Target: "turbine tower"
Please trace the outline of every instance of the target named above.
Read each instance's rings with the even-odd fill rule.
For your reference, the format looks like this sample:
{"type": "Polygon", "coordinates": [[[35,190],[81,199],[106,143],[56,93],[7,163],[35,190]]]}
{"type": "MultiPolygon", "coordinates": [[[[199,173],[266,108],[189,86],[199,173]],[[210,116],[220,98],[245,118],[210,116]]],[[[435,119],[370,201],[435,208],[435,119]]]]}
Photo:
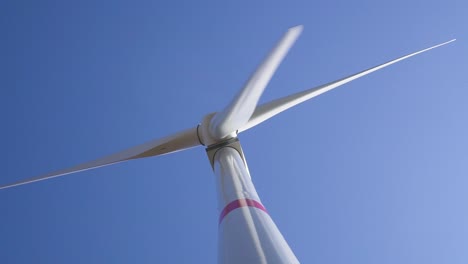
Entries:
{"type": "Polygon", "coordinates": [[[368,74],[413,56],[455,41],[455,39],[412,53],[332,82],[291,95],[257,106],[259,99],[272,76],[283,59],[302,31],[302,26],[296,26],[287,31],[234,98],[222,111],[211,113],[205,116],[200,124],[194,127],[161,139],[156,140],[92,161],[67,169],[1,186],[0,190],[73,173],[105,166],[130,160],[166,154],[202,145],[206,147],[208,157],[216,177],[216,181],[219,215],[219,234],[218,259],[219,263],[300,263],[297,259],[263,205],[253,185],[244,154],[237,136],[241,132],[245,131],[294,106],[330,90],[368,74]]]}

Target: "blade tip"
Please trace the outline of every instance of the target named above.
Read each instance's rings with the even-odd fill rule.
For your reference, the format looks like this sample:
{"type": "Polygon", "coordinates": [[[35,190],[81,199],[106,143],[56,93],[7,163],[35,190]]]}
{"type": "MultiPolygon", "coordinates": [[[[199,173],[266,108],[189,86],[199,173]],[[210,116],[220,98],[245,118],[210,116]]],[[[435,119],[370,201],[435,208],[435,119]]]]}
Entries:
{"type": "Polygon", "coordinates": [[[442,44],[447,44],[453,42],[457,40],[455,37],[454,39],[452,39],[442,44]]]}
{"type": "Polygon", "coordinates": [[[304,26],[302,25],[297,25],[295,26],[294,26],[288,29],[290,30],[287,31],[296,31],[297,33],[301,33],[303,30],[304,26]]]}

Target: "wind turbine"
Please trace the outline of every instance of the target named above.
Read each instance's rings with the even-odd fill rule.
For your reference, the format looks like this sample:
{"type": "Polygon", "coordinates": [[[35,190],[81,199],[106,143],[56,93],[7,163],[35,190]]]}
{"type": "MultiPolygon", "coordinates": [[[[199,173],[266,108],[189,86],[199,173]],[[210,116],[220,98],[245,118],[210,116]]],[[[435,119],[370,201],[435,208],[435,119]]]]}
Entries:
{"type": "Polygon", "coordinates": [[[297,259],[263,205],[252,183],[246,160],[237,136],[241,132],[245,131],[294,106],[351,81],[405,59],[455,41],[455,39],[412,53],[335,81],[291,95],[257,106],[260,97],[275,71],[287,53],[302,31],[302,26],[296,26],[288,30],[248,80],[244,86],[228,105],[222,111],[207,114],[199,125],[161,139],[156,140],[95,160],[67,169],[1,186],[0,190],[91,169],[105,166],[130,160],[167,154],[202,145],[206,147],[206,151],[210,162],[216,176],[219,214],[219,234],[218,259],[220,263],[300,263],[297,259]]]}

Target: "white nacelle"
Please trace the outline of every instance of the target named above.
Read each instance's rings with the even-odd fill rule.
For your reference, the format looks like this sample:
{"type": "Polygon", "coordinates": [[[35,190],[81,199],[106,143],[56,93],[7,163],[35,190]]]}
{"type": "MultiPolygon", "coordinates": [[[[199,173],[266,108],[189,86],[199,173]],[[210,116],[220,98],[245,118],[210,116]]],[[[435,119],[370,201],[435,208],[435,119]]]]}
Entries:
{"type": "Polygon", "coordinates": [[[200,140],[202,144],[209,147],[210,146],[227,140],[231,138],[235,138],[238,132],[234,131],[230,134],[224,138],[220,139],[214,137],[210,132],[210,124],[213,117],[215,116],[216,112],[215,113],[211,113],[205,116],[202,121],[198,128],[198,135],[200,140]]]}

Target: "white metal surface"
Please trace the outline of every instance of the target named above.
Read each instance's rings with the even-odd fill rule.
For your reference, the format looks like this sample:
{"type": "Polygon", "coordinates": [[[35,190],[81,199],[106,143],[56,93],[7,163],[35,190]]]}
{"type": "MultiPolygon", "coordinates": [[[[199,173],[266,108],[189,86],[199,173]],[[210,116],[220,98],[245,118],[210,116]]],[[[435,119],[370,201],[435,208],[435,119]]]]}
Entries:
{"type": "Polygon", "coordinates": [[[383,68],[416,55],[455,41],[455,39],[433,46],[429,48],[412,53],[382,64],[343,78],[320,86],[316,87],[291,95],[263,104],[257,107],[248,122],[243,127],[239,128],[238,132],[244,131],[259,124],[272,117],[294,106],[335,88],[383,68]]]}
{"type": "Polygon", "coordinates": [[[10,184],[0,186],[0,189],[4,189],[12,187],[62,176],[73,173],[93,169],[134,159],[167,154],[175,152],[200,145],[197,133],[197,127],[183,131],[164,138],[151,141],[125,150],[99,159],[88,162],[66,169],[32,178],[27,179],[10,184]]]}
{"type": "Polygon", "coordinates": [[[243,88],[225,109],[214,116],[210,125],[210,132],[212,136],[218,139],[221,139],[236,131],[246,123],[254,111],[257,105],[259,99],[268,83],[281,62],[302,31],[303,27],[301,26],[296,26],[288,30],[266,58],[249,79],[243,88]]]}
{"type": "Polygon", "coordinates": [[[275,224],[267,212],[254,206],[243,206],[227,211],[224,209],[230,204],[238,200],[246,200],[255,201],[261,204],[260,199],[251,180],[249,172],[244,163],[238,151],[229,147],[224,147],[217,151],[214,160],[214,169],[216,176],[216,182],[218,193],[218,207],[220,214],[218,259],[220,263],[226,264],[229,263],[299,263],[297,259],[275,224]]]}

